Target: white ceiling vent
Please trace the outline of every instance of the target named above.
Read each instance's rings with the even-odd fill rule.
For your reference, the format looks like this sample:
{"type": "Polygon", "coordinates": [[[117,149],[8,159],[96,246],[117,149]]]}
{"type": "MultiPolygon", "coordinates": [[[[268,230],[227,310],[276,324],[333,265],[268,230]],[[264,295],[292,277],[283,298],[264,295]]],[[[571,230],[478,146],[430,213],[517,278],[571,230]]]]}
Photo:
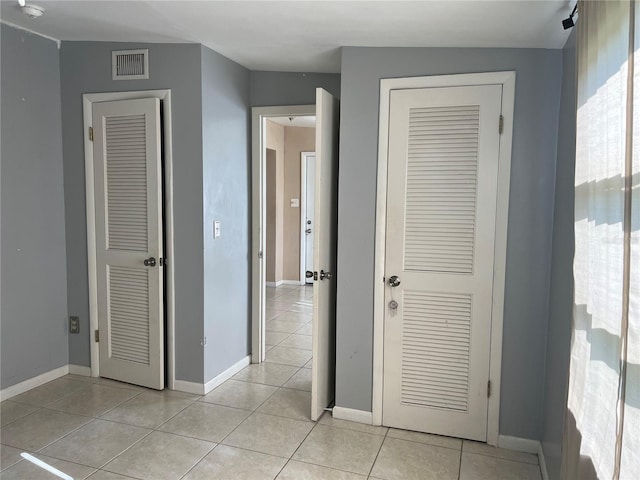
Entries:
{"type": "Polygon", "coordinates": [[[112,51],[112,68],[113,80],[137,80],[149,78],[148,65],[148,49],[139,49],[137,50],[132,50],[112,51]]]}

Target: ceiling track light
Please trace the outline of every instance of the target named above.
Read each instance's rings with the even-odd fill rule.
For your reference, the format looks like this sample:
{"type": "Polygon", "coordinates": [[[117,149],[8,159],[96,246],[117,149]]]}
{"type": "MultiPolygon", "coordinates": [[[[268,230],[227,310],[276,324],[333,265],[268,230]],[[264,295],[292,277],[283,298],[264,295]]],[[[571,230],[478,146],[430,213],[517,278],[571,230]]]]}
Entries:
{"type": "Polygon", "coordinates": [[[577,2],[568,18],[562,20],[562,24],[564,29],[565,30],[569,29],[575,26],[575,23],[573,18],[577,12],[578,5],[577,2]]]}

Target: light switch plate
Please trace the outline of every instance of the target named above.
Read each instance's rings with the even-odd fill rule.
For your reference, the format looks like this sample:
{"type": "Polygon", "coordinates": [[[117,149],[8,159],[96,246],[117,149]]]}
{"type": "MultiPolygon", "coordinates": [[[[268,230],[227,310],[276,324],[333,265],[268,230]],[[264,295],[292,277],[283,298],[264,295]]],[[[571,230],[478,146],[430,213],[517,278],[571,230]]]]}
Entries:
{"type": "Polygon", "coordinates": [[[70,316],[69,320],[69,329],[70,333],[79,333],[79,317],[77,316],[70,316]]]}
{"type": "Polygon", "coordinates": [[[298,198],[291,198],[290,201],[290,206],[293,208],[299,208],[300,206],[300,199],[298,198]]]}
{"type": "Polygon", "coordinates": [[[221,233],[221,222],[219,221],[214,221],[214,239],[220,237],[221,233]]]}

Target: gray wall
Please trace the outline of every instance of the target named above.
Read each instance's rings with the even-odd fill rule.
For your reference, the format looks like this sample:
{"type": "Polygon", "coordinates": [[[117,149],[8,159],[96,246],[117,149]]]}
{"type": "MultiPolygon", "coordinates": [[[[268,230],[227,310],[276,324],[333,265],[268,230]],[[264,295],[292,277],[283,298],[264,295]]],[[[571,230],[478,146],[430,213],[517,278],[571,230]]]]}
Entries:
{"type": "Polygon", "coordinates": [[[546,374],[544,404],[544,428],[542,440],[548,472],[551,480],[561,479],[561,450],[564,416],[566,407],[567,380],[569,367],[573,297],[574,214],[575,142],[576,129],[575,120],[576,98],[576,33],[574,30],[563,50],[563,70],[558,139],[553,232],[552,257],[546,360],[546,374]]]}
{"type": "Polygon", "coordinates": [[[320,86],[335,96],[340,97],[340,74],[304,73],[251,71],[251,106],[255,107],[260,106],[303,105],[315,104],[315,89],[320,86]]]}
{"type": "Polygon", "coordinates": [[[60,53],[64,160],[64,176],[67,243],[68,304],[69,314],[80,316],[81,334],[69,335],[69,359],[72,364],[90,366],[88,283],[86,236],[84,161],[83,143],[85,134],[82,113],[82,94],[87,93],[157,89],[172,89],[172,103],[175,258],[169,259],[175,271],[176,357],[176,379],[201,383],[204,377],[202,348],[200,342],[203,335],[203,247],[202,224],[203,213],[202,194],[202,147],[201,46],[194,44],[148,44],[93,42],[63,42],[60,53]],[[112,81],[111,76],[111,50],[149,48],[150,79],[134,81],[112,81]]]}
{"type": "Polygon", "coordinates": [[[203,193],[204,291],[204,333],[207,338],[204,360],[204,381],[207,382],[250,353],[250,237],[249,233],[250,183],[250,143],[249,71],[243,67],[206,47],[202,47],[202,71],[203,193]],[[213,225],[215,220],[221,221],[221,237],[213,239],[213,225]]]}
{"type": "Polygon", "coordinates": [[[1,96],[1,259],[1,372],[1,388],[7,387],[68,363],[66,257],[62,151],[60,121],[60,78],[58,50],[55,42],[0,24],[1,96]]]}
{"type": "Polygon", "coordinates": [[[340,175],[339,193],[336,405],[367,411],[371,409],[373,327],[373,279],[379,98],[379,82],[381,78],[512,70],[517,72],[507,256],[500,428],[501,434],[541,439],[545,350],[548,306],[557,128],[560,93],[562,52],[536,49],[370,48],[345,47],[342,54],[340,175]]]}

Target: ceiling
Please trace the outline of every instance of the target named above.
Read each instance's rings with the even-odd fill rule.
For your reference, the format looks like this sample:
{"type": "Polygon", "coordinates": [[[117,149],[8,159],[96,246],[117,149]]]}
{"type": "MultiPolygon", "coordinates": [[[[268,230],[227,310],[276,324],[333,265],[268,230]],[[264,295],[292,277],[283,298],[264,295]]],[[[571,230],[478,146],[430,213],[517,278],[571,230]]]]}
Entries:
{"type": "Polygon", "coordinates": [[[435,47],[495,47],[562,48],[569,33],[562,30],[561,20],[567,17],[576,0],[517,0],[505,1],[485,0],[463,1],[456,0],[388,1],[242,1],[195,1],[157,0],[153,1],[61,0],[33,0],[47,10],[42,18],[32,19],[22,14],[15,0],[1,0],[0,5],[0,18],[5,21],[59,40],[152,42],[191,42],[200,43],[253,70],[317,72],[340,72],[340,46],[435,47]]]}
{"type": "Polygon", "coordinates": [[[281,125],[286,126],[300,127],[315,128],[316,122],[316,116],[286,116],[284,117],[269,117],[268,120],[281,125]]]}

